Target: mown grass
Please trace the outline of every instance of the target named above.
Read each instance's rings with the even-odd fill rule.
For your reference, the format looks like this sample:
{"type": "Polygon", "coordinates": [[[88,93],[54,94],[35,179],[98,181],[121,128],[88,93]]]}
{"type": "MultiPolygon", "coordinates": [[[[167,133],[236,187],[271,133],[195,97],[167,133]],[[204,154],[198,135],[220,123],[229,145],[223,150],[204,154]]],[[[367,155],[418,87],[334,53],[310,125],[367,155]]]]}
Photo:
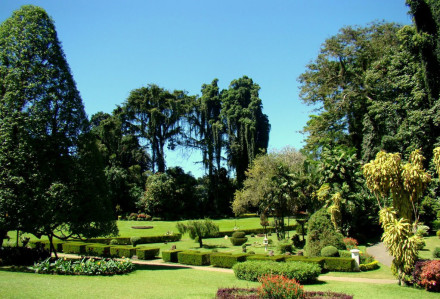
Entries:
{"type": "MultiPolygon", "coordinates": [[[[256,287],[260,284],[239,280],[231,273],[213,272],[182,268],[176,268],[149,266],[140,266],[137,271],[126,275],[109,277],[85,276],[42,275],[38,274],[0,271],[0,280],[1,298],[137,298],[214,298],[218,288],[225,287],[256,287]]],[[[427,292],[423,290],[404,287],[400,287],[396,284],[382,284],[329,281],[303,287],[307,290],[341,292],[353,295],[357,298],[438,298],[438,294],[427,292]]]]}
{"type": "Polygon", "coordinates": [[[440,238],[436,236],[431,236],[423,238],[425,239],[426,245],[420,252],[419,250],[419,258],[424,259],[434,259],[433,256],[433,252],[435,248],[436,247],[440,247],[440,238]]]}

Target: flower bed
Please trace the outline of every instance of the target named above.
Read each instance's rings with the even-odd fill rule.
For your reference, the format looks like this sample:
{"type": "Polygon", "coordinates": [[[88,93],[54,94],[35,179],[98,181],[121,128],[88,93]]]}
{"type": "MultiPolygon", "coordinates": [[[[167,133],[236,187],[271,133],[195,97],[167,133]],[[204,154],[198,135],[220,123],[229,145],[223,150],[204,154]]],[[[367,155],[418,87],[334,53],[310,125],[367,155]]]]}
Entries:
{"type": "Polygon", "coordinates": [[[122,260],[106,259],[88,259],[84,258],[80,260],[57,259],[53,261],[49,258],[39,263],[30,268],[40,274],[52,274],[75,275],[108,275],[123,274],[131,272],[135,270],[134,265],[127,259],[122,260]]]}

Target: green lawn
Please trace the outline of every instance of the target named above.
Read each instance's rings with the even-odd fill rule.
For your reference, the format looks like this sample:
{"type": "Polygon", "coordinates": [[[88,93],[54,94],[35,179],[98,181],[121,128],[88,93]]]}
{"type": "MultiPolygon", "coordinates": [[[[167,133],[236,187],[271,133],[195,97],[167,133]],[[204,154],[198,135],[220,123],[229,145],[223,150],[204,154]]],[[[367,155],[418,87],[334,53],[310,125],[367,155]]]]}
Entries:
{"type": "Polygon", "coordinates": [[[419,253],[419,257],[422,259],[434,259],[433,256],[433,251],[435,248],[436,247],[440,247],[440,238],[436,236],[430,236],[424,238],[426,243],[426,245],[419,253]]]}
{"type": "MultiPolygon", "coordinates": [[[[77,276],[45,275],[0,271],[0,280],[1,298],[136,298],[214,298],[216,292],[219,287],[257,287],[259,283],[237,280],[233,274],[180,268],[175,268],[144,266],[138,270],[128,275],[105,277],[77,276]]],[[[438,298],[438,294],[416,289],[398,286],[393,284],[389,285],[330,281],[312,285],[305,286],[305,290],[313,290],[342,292],[353,295],[357,298],[438,298]]]]}

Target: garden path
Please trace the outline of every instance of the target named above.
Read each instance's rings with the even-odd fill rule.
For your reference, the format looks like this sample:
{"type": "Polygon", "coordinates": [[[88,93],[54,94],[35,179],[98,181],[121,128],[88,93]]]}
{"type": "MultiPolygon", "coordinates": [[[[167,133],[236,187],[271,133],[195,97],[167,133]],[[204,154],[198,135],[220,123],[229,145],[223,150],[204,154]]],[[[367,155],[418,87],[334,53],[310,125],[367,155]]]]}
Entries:
{"type": "Polygon", "coordinates": [[[367,253],[375,257],[376,260],[385,265],[389,267],[391,267],[392,262],[393,258],[387,251],[385,245],[381,242],[379,242],[372,246],[366,248],[367,253]]]}

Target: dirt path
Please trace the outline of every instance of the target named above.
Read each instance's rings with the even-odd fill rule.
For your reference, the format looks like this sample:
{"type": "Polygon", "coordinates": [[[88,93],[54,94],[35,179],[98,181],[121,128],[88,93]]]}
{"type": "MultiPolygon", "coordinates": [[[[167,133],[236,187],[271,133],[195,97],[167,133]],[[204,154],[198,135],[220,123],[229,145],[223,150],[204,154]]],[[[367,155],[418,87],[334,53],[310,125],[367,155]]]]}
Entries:
{"type": "Polygon", "coordinates": [[[366,248],[367,253],[375,257],[376,260],[385,265],[389,267],[391,267],[392,262],[393,258],[387,251],[385,245],[381,242],[369,247],[366,248]]]}

